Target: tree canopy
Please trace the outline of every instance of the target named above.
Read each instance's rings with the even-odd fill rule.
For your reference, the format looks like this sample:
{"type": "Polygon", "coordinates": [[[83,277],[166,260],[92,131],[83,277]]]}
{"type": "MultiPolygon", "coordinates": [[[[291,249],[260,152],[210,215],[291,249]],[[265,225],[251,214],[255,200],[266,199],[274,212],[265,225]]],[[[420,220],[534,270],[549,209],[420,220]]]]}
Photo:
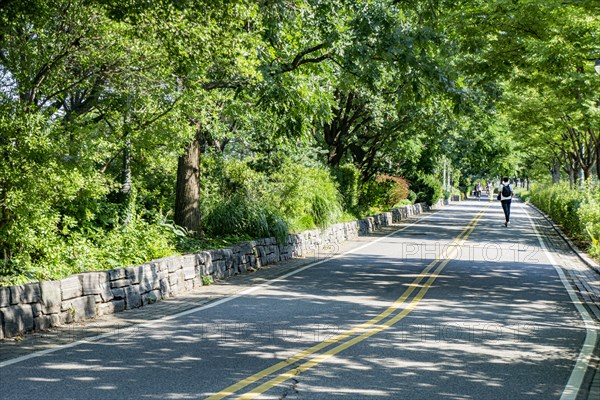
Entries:
{"type": "Polygon", "coordinates": [[[12,282],[61,276],[68,272],[121,265],[188,250],[207,237],[272,235],[322,225],[337,218],[349,218],[391,202],[390,186],[412,201],[435,201],[441,190],[444,159],[451,162],[454,186],[469,183],[467,178],[490,179],[503,175],[576,180],[579,174],[588,179],[600,173],[600,78],[592,68],[600,53],[600,8],[594,0],[541,2],[525,0],[460,1],[402,0],[200,0],[154,1],[12,0],[0,4],[0,249],[0,275],[12,282]]]}

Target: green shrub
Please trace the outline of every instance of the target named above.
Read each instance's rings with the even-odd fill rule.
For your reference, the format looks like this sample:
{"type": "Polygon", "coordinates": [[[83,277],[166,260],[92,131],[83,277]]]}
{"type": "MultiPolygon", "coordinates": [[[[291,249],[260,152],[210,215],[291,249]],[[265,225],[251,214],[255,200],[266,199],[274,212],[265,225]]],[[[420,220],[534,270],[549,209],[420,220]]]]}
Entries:
{"type": "Polygon", "coordinates": [[[377,182],[374,178],[368,181],[363,183],[360,187],[358,203],[358,208],[363,209],[361,210],[372,208],[382,209],[385,208],[385,202],[389,188],[389,184],[377,182]]]}
{"type": "Polygon", "coordinates": [[[235,236],[244,239],[266,237],[275,237],[280,241],[285,240],[288,230],[285,220],[272,204],[265,200],[264,194],[268,189],[269,184],[266,176],[250,168],[246,162],[233,159],[228,160],[218,157],[205,157],[203,168],[208,172],[203,184],[201,203],[202,226],[207,235],[220,237],[235,236]]]}
{"type": "Polygon", "coordinates": [[[414,204],[411,200],[407,198],[400,201],[393,206],[393,208],[395,208],[409,205],[414,204]]]}
{"type": "Polygon", "coordinates": [[[448,191],[443,191],[444,195],[444,199],[449,199],[453,196],[457,196],[462,200],[466,199],[464,194],[459,188],[455,187],[450,187],[450,190],[448,191]]]}
{"type": "Polygon", "coordinates": [[[553,220],[562,226],[568,234],[572,235],[577,239],[582,239],[582,230],[577,212],[581,199],[581,194],[577,189],[572,189],[565,183],[548,186],[541,189],[535,188],[532,192],[530,201],[547,214],[553,220]]]}
{"type": "Polygon", "coordinates": [[[529,201],[531,196],[531,192],[523,188],[515,188],[515,194],[522,200],[526,202],[528,202],[529,201]]]}
{"type": "Polygon", "coordinates": [[[381,210],[388,210],[400,203],[409,198],[410,192],[408,181],[401,177],[386,175],[380,175],[363,184],[361,189],[360,204],[366,208],[375,208],[381,210]]]}
{"type": "Polygon", "coordinates": [[[326,169],[318,167],[310,167],[290,162],[286,162],[279,171],[269,176],[269,186],[263,193],[264,199],[276,209],[285,217],[291,229],[297,231],[312,229],[316,226],[323,227],[339,221],[342,214],[342,200],[334,181],[326,169]]]}
{"type": "Polygon", "coordinates": [[[469,176],[461,176],[458,187],[461,193],[466,196],[473,190],[474,184],[473,178],[469,176]]]}
{"type": "Polygon", "coordinates": [[[323,227],[339,221],[342,213],[340,196],[335,183],[325,168],[311,167],[291,162],[284,162],[278,171],[269,175],[254,170],[245,162],[237,160],[221,160],[205,160],[205,168],[210,178],[204,182],[202,201],[203,226],[208,235],[244,235],[251,238],[274,236],[281,240],[285,239],[289,229],[296,231],[323,227]]]}
{"type": "Polygon", "coordinates": [[[249,199],[240,194],[237,194],[223,198],[207,210],[202,219],[202,226],[207,235],[219,235],[242,234],[246,233],[251,236],[264,237],[268,235],[268,226],[264,215],[261,208],[249,199]]]}
{"type": "Polygon", "coordinates": [[[333,174],[341,195],[343,207],[346,212],[354,209],[358,202],[359,190],[358,192],[359,185],[360,173],[356,167],[352,164],[347,164],[333,169],[333,174]]]}
{"type": "Polygon", "coordinates": [[[410,204],[414,204],[416,201],[418,196],[416,195],[418,194],[413,191],[414,190],[410,190],[407,198],[410,202],[410,204]]]}
{"type": "Polygon", "coordinates": [[[320,227],[326,227],[329,222],[333,222],[330,217],[332,215],[337,211],[329,209],[331,206],[336,207],[335,203],[328,202],[326,198],[317,193],[318,194],[314,194],[311,200],[311,205],[310,214],[315,224],[320,227]]]}
{"type": "Polygon", "coordinates": [[[424,174],[419,176],[416,181],[412,185],[413,190],[417,193],[417,197],[416,202],[424,202],[431,206],[436,203],[441,199],[443,195],[443,191],[441,182],[433,175],[424,174]]]}
{"type": "Polygon", "coordinates": [[[594,257],[600,258],[600,187],[595,188],[590,188],[583,193],[583,197],[578,210],[578,214],[581,225],[591,242],[589,252],[594,257]]]}
{"type": "Polygon", "coordinates": [[[10,259],[9,264],[4,261],[0,262],[0,285],[22,284],[31,281],[60,279],[80,272],[110,269],[143,263],[149,260],[164,257],[174,254],[173,235],[161,225],[145,222],[139,215],[134,215],[127,226],[110,229],[83,230],[71,225],[71,230],[66,234],[49,234],[35,242],[37,251],[21,252],[10,259]]]}
{"type": "Polygon", "coordinates": [[[561,225],[567,234],[577,240],[589,243],[589,252],[596,257],[600,257],[600,188],[594,188],[588,185],[584,188],[572,188],[565,183],[541,187],[534,186],[530,194],[529,200],[549,216],[552,220],[561,225]]]}

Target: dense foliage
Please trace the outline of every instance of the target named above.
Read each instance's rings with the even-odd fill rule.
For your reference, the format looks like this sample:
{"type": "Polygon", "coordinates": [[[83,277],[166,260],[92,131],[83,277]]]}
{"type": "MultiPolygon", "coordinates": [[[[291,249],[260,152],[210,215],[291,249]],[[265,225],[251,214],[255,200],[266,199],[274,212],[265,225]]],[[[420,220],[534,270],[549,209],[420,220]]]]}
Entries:
{"type": "Polygon", "coordinates": [[[476,0],[465,3],[456,16],[461,21],[456,31],[465,40],[460,43],[469,54],[466,67],[478,81],[501,92],[496,108],[498,112],[496,125],[502,130],[509,133],[509,139],[496,151],[519,155],[509,160],[513,170],[503,165],[503,174],[519,172],[520,176],[544,177],[551,171],[554,183],[566,178],[573,185],[578,178],[582,181],[600,173],[600,110],[599,96],[600,80],[594,69],[595,60],[600,58],[599,38],[600,26],[600,3],[592,0],[568,1],[550,0],[546,1],[476,0]]]}
{"type": "Polygon", "coordinates": [[[600,258],[600,187],[592,187],[588,185],[583,189],[573,189],[566,183],[534,187],[530,195],[529,200],[548,215],[555,221],[559,223],[566,232],[580,242],[589,243],[589,251],[594,256],[600,258]]]}
{"type": "Polygon", "coordinates": [[[58,277],[82,270],[112,268],[244,238],[272,235],[282,239],[286,232],[319,227],[411,201],[434,203],[454,186],[503,174],[539,177],[552,171],[555,178],[575,180],[578,168],[593,179],[600,154],[598,98],[600,79],[591,71],[600,32],[597,2],[468,1],[390,0],[227,0],[129,1],[85,0],[9,0],[0,4],[0,284],[58,277]]]}

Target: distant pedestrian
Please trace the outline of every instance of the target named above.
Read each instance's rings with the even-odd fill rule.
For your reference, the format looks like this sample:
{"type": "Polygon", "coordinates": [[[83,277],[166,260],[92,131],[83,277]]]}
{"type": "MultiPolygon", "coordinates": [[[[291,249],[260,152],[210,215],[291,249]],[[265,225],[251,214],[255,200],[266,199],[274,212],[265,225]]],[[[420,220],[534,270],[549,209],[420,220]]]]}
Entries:
{"type": "Polygon", "coordinates": [[[504,177],[501,184],[499,185],[498,192],[498,197],[501,202],[502,208],[504,212],[505,218],[505,228],[510,224],[510,208],[512,199],[514,192],[509,182],[509,177],[504,177]]]}
{"type": "Polygon", "coordinates": [[[480,201],[482,190],[482,184],[479,182],[478,181],[475,188],[476,196],[480,201]]]}

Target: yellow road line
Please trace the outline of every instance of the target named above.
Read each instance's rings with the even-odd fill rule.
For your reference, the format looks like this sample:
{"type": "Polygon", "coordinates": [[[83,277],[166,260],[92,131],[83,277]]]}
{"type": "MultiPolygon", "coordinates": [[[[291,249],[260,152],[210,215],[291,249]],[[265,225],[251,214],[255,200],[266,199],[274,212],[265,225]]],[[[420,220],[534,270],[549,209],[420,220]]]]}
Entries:
{"type": "Polygon", "coordinates": [[[251,391],[240,396],[236,399],[253,399],[268,390],[294,377],[323,362],[342,351],[390,327],[401,320],[413,310],[429,289],[431,285],[441,271],[449,261],[447,258],[435,271],[408,306],[395,316],[382,324],[374,326],[370,330],[339,345],[325,352],[313,356],[310,360],[288,372],[283,373],[260,385],[251,391]]]}
{"type": "MultiPolygon", "coordinates": [[[[215,400],[222,399],[233,394],[249,385],[313,354],[366,329],[374,326],[400,308],[422,281],[440,260],[439,256],[429,264],[409,286],[403,294],[389,307],[384,311],[370,320],[298,353],[287,359],[248,377],[207,398],[207,400],[215,400]]],[[[457,245],[459,248],[474,229],[485,210],[483,210],[472,219],[450,245],[455,253],[457,245]]],[[[409,313],[415,306],[442,269],[450,261],[448,256],[431,276],[415,297],[418,301],[413,300],[409,305],[400,315],[409,313]]],[[[289,372],[280,375],[239,398],[254,398],[252,397],[243,397],[251,394],[268,383],[273,383],[254,395],[255,396],[292,377],[289,372]],[[288,376],[280,381],[284,376],[288,376]]],[[[357,338],[369,334],[359,342],[381,330],[375,329],[372,334],[368,331],[357,338]]],[[[342,348],[332,355],[346,348],[344,343],[329,351],[342,348]]],[[[330,353],[326,352],[313,358],[330,353]]],[[[347,342],[353,342],[356,338],[347,342]]],[[[395,316],[391,321],[399,316],[395,316]]],[[[314,362],[312,361],[303,365],[314,362]]],[[[380,325],[384,326],[388,323],[380,325]]]]}
{"type": "MultiPolygon", "coordinates": [[[[323,353],[313,356],[310,360],[288,372],[283,373],[260,385],[251,391],[236,398],[239,400],[253,399],[266,391],[292,378],[325,361],[331,357],[348,348],[392,326],[401,320],[413,310],[427,292],[439,274],[443,269],[451,260],[454,254],[442,261],[407,307],[395,316],[387,321],[370,329],[366,332],[339,345],[323,353]]],[[[464,235],[459,246],[465,242],[479,220],[483,214],[483,211],[475,217],[475,222],[471,227],[467,229],[468,234],[464,235]]]]}

